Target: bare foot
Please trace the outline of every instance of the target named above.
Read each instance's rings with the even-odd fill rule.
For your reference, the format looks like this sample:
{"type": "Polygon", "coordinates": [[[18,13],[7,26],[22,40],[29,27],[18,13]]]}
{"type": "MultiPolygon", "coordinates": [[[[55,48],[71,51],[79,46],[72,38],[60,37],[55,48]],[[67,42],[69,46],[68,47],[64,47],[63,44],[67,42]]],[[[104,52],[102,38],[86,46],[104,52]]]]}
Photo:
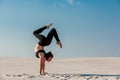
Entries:
{"type": "Polygon", "coordinates": [[[57,43],[60,47],[61,49],[62,47],[62,46],[61,42],[57,42],[57,43]]]}
{"type": "Polygon", "coordinates": [[[46,25],[47,29],[49,29],[49,27],[54,23],[50,23],[46,25]]]}

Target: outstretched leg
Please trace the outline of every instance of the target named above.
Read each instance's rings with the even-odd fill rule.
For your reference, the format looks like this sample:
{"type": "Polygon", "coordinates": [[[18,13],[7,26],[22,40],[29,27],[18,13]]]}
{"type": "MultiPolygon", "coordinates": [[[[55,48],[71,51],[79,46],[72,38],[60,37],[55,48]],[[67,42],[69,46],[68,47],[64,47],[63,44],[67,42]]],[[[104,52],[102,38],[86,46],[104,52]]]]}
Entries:
{"type": "Polygon", "coordinates": [[[47,39],[49,43],[48,46],[51,42],[53,37],[56,39],[58,46],[59,44],[62,49],[62,43],[61,45],[60,40],[57,33],[56,29],[52,28],[54,29],[50,29],[52,30],[48,33],[47,38],[47,39]]]}

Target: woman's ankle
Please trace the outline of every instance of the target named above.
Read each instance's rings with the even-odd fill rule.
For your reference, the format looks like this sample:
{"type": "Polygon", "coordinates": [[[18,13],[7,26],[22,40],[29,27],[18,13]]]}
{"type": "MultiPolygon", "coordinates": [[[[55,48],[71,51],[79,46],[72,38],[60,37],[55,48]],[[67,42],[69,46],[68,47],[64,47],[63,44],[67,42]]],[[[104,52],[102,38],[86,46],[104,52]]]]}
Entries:
{"type": "Polygon", "coordinates": [[[50,23],[46,25],[46,28],[49,29],[49,27],[53,24],[51,23],[50,23]]]}

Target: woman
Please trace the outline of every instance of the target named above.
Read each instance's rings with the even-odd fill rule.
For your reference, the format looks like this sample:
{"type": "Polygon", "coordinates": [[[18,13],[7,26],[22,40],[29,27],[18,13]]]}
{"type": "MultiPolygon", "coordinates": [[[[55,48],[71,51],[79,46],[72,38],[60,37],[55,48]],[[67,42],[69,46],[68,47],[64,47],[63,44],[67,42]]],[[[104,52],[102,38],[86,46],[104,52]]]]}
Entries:
{"type": "Polygon", "coordinates": [[[54,55],[50,52],[46,53],[44,49],[44,47],[50,45],[50,44],[54,36],[56,40],[58,45],[59,45],[61,49],[62,47],[62,45],[59,39],[56,29],[52,28],[54,29],[51,29],[52,30],[48,33],[47,37],[43,36],[45,35],[39,34],[46,29],[49,29],[49,28],[52,24],[53,23],[49,24],[37,30],[36,29],[33,33],[35,37],[36,35],[36,39],[37,37],[39,40],[38,44],[35,46],[35,49],[36,57],[40,59],[40,75],[44,75],[47,73],[44,72],[45,68],[45,61],[50,62],[52,60],[53,56],[54,55]]]}

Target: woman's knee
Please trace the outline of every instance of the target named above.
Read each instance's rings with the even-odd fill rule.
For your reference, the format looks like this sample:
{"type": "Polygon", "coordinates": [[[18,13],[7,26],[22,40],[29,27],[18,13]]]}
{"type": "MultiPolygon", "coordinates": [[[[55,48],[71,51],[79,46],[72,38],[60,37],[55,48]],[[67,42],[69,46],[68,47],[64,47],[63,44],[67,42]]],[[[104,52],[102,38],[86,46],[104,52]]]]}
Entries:
{"type": "Polygon", "coordinates": [[[36,34],[38,34],[38,31],[33,31],[34,36],[36,34]]]}
{"type": "Polygon", "coordinates": [[[34,30],[33,35],[36,35],[36,31],[35,32],[34,30]]]}
{"type": "Polygon", "coordinates": [[[56,29],[54,28],[51,29],[52,32],[56,32],[56,29]]]}

